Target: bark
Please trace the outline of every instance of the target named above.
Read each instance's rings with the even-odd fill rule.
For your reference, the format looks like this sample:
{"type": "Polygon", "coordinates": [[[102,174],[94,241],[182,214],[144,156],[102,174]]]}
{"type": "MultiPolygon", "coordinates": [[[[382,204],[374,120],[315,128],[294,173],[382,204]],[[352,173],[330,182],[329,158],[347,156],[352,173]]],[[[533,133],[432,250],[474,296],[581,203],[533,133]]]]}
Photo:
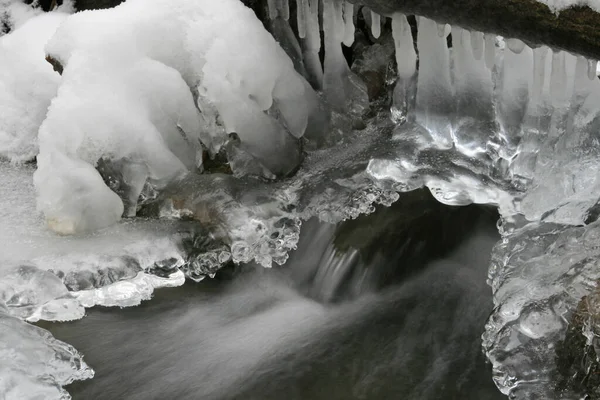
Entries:
{"type": "Polygon", "coordinates": [[[408,15],[421,15],[441,23],[455,24],[467,29],[497,34],[509,38],[519,38],[531,46],[543,45],[581,55],[600,61],[600,14],[587,7],[573,7],[555,14],[546,5],[534,0],[349,0],[355,3],[363,4],[384,15],[390,15],[395,12],[401,12],[408,15]]]}

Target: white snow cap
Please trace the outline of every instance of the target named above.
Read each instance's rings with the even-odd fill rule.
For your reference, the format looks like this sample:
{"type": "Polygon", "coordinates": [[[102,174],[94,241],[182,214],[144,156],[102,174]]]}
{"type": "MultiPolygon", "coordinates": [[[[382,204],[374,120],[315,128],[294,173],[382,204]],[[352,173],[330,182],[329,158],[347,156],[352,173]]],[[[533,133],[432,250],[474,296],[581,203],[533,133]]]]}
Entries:
{"type": "Polygon", "coordinates": [[[61,78],[44,59],[44,46],[56,30],[59,24],[66,18],[68,14],[56,13],[49,13],[33,17],[21,25],[10,34],[0,37],[0,158],[5,158],[15,162],[32,160],[38,152],[37,137],[38,129],[45,118],[50,101],[55,96],[61,78]]]}
{"type": "Polygon", "coordinates": [[[575,6],[587,6],[596,11],[596,12],[600,12],[600,0],[538,0],[538,1],[547,5],[552,11],[557,12],[575,6]]]}
{"type": "Polygon", "coordinates": [[[113,9],[81,12],[71,16],[63,23],[46,47],[46,52],[64,66],[63,82],[40,130],[40,151],[35,181],[38,192],[38,206],[44,213],[51,228],[62,233],[74,233],[102,228],[119,220],[123,211],[122,200],[107,187],[94,167],[101,157],[134,165],[131,179],[137,182],[149,179],[159,187],[200,164],[200,140],[213,151],[223,143],[225,132],[236,132],[247,150],[270,169],[286,169],[298,151],[294,137],[303,136],[311,112],[316,109],[317,97],[305,80],[295,71],[291,61],[250,9],[237,0],[130,0],[113,9]],[[223,122],[225,130],[219,133],[208,129],[216,119],[223,122]],[[194,105],[193,92],[199,96],[201,114],[194,105]]]}

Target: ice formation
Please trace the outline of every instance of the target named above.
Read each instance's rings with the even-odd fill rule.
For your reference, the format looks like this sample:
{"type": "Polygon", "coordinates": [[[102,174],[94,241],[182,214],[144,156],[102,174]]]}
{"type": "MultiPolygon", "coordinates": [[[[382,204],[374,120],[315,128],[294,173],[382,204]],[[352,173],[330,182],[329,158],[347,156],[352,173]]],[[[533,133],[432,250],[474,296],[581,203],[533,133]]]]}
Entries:
{"type": "Polygon", "coordinates": [[[76,380],[91,379],[95,373],[86,365],[79,353],[71,346],[56,339],[47,331],[24,322],[8,314],[5,304],[0,300],[0,377],[0,393],[3,399],[10,400],[33,400],[37,399],[58,400],[69,399],[70,395],[62,387],[76,380]]]}
{"type": "MultiPolygon", "coordinates": [[[[40,129],[40,151],[35,181],[39,196],[39,206],[53,230],[66,234],[89,231],[110,225],[119,220],[124,210],[128,216],[136,213],[124,208],[123,201],[105,185],[95,167],[101,158],[124,164],[124,179],[131,183],[131,197],[136,199],[146,182],[158,189],[201,164],[201,144],[215,154],[226,140],[226,133],[236,133],[242,141],[240,151],[257,159],[271,175],[285,175],[298,166],[300,155],[297,138],[304,134],[312,118],[319,113],[319,100],[310,86],[294,69],[292,63],[250,10],[237,1],[201,2],[186,1],[174,7],[168,2],[157,0],[150,5],[143,1],[130,1],[108,11],[79,13],[68,18],[45,48],[47,53],[64,68],[61,86],[40,129]],[[194,106],[193,93],[197,99],[198,109],[194,106]],[[222,124],[223,128],[208,130],[222,124]],[[128,21],[117,25],[113,21],[128,21]]],[[[281,2],[279,9],[285,17],[285,2],[281,2]]]]}
{"type": "MultiPolygon", "coordinates": [[[[10,318],[60,320],[82,317],[84,308],[95,304],[129,306],[149,298],[153,289],[211,276],[223,263],[256,261],[265,266],[285,262],[288,252],[295,247],[302,220],[315,216],[332,223],[372,211],[373,203],[389,204],[398,198],[397,193],[427,186],[438,200],[450,205],[493,204],[500,208],[502,240],[494,250],[490,276],[496,308],[484,332],[485,352],[494,365],[495,380],[502,392],[523,398],[536,393],[551,399],[556,366],[553,349],[565,333],[567,319],[580,300],[598,286],[596,244],[600,184],[596,173],[599,155],[596,135],[600,105],[600,82],[596,77],[597,62],[542,46],[533,49],[520,40],[465,30],[419,17],[416,39],[407,15],[393,14],[390,33],[383,16],[363,11],[373,40],[393,42],[396,70],[382,79],[391,92],[390,111],[368,119],[367,89],[347,63],[341,46],[353,45],[358,6],[339,0],[307,0],[296,1],[297,51],[305,72],[294,70],[295,65],[251,11],[235,0],[209,1],[130,0],[115,9],[81,13],[68,17],[55,13],[34,18],[22,25],[0,40],[0,64],[14,66],[14,46],[27,46],[32,52],[25,71],[12,70],[0,83],[21,88],[29,84],[13,78],[21,73],[45,79],[44,93],[35,96],[35,113],[0,120],[0,144],[0,156],[21,161],[36,155],[35,136],[40,123],[38,167],[35,177],[38,207],[54,232],[83,234],[64,238],[44,230],[33,200],[32,167],[0,163],[1,239],[7,250],[3,252],[0,297],[10,318]],[[332,108],[332,130],[344,132],[336,147],[311,150],[293,177],[273,183],[243,175],[250,170],[263,177],[286,176],[300,166],[302,140],[323,138],[319,121],[332,108]],[[202,152],[214,156],[226,147],[234,175],[188,173],[202,168],[202,152]],[[157,214],[172,221],[137,219],[116,223],[123,216],[135,216],[141,203],[157,207],[157,214]],[[41,46],[64,18],[45,50],[55,64],[64,68],[61,79],[41,61],[41,46]],[[348,120],[366,122],[366,127],[354,130],[348,120]],[[324,93],[326,107],[310,85],[324,93]],[[319,58],[323,30],[324,62],[319,58]],[[57,93],[43,122],[48,101],[57,93]]],[[[294,14],[287,0],[269,0],[269,19],[293,34],[289,20],[294,14]]],[[[21,112],[31,101],[5,89],[0,101],[21,112]]]]}

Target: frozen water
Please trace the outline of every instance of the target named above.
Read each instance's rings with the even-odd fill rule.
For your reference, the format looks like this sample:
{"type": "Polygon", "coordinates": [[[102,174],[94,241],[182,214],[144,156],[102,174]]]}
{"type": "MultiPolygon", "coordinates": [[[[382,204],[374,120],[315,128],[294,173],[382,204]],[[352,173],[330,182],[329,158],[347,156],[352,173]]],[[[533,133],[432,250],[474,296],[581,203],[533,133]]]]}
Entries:
{"type": "MultiPolygon", "coordinates": [[[[147,272],[158,263],[172,258],[175,268],[164,276],[170,279],[152,281],[148,280],[143,290],[135,287],[121,289],[120,299],[109,300],[113,304],[136,303],[149,298],[154,288],[182,284],[183,275],[176,268],[184,263],[184,255],[179,248],[174,229],[170,229],[168,223],[156,221],[128,221],[91,235],[69,238],[57,235],[44,227],[43,219],[36,209],[31,166],[15,166],[0,161],[0,241],[2,248],[0,259],[0,268],[3,278],[0,282],[0,299],[6,303],[11,314],[30,320],[65,320],[81,318],[84,314],[82,303],[70,294],[74,291],[93,291],[122,280],[132,279],[141,273],[147,272]]],[[[99,300],[94,303],[86,300],[83,306],[109,303],[99,300]]]]}
{"type": "MultiPolygon", "coordinates": [[[[0,141],[2,156],[19,162],[36,156],[35,136],[40,122],[38,168],[35,174],[36,205],[31,166],[0,163],[0,236],[3,246],[0,295],[10,315],[31,321],[81,318],[85,308],[95,304],[130,306],[150,297],[154,287],[182,284],[184,274],[195,281],[211,275],[226,262],[284,263],[297,241],[302,220],[315,216],[330,223],[371,212],[375,203],[391,204],[399,192],[427,186],[438,201],[455,206],[477,203],[497,205],[502,216],[503,240],[496,247],[490,275],[496,308],[485,330],[485,349],[495,368],[497,385],[506,393],[525,398],[535,392],[551,398],[549,383],[556,370],[553,348],[562,336],[571,310],[596,286],[596,253],[588,238],[594,239],[600,186],[597,178],[600,81],[593,76],[595,61],[541,47],[534,50],[520,41],[451,27],[418,17],[418,61],[408,20],[400,14],[392,15],[392,32],[383,30],[376,14],[367,13],[373,36],[395,42],[397,71],[384,77],[386,89],[394,84],[392,115],[369,108],[365,85],[351,72],[341,47],[354,41],[354,8],[343,0],[325,0],[321,16],[317,0],[299,1],[298,28],[301,39],[295,50],[313,87],[323,90],[326,106],[250,10],[233,0],[168,2],[163,0],[131,0],[112,10],[64,16],[56,14],[30,18],[48,30],[34,30],[25,23],[0,40],[0,61],[10,72],[2,84],[28,86],[16,80],[14,48],[32,40],[25,73],[46,78],[34,102],[8,91],[0,99],[21,112],[31,103],[33,112],[25,118],[10,112],[0,125],[13,124],[0,141]],[[201,154],[215,155],[225,148],[234,174],[197,174],[203,166],[201,154]],[[63,22],[45,48],[49,56],[64,69],[62,78],[42,62],[41,47],[62,18],[63,22]],[[301,142],[337,145],[309,151],[303,164],[301,142]],[[329,105],[332,109],[332,141],[324,140],[329,105]],[[132,218],[140,210],[164,220],[132,218]],[[246,175],[250,172],[268,178],[295,176],[273,182],[246,175]],[[325,46],[324,62],[321,66],[321,20],[325,46]],[[45,108],[56,92],[45,120],[45,108]],[[452,49],[446,42],[452,32],[452,49]]],[[[288,1],[269,1],[270,17],[290,33],[288,1]]]]}
{"type": "Polygon", "coordinates": [[[8,314],[6,306],[0,300],[0,377],[0,392],[5,400],[33,400],[37,399],[60,400],[69,399],[70,396],[62,387],[76,380],[89,379],[93,377],[94,373],[86,364],[79,353],[71,346],[54,338],[50,333],[43,329],[36,327],[8,314]]]}

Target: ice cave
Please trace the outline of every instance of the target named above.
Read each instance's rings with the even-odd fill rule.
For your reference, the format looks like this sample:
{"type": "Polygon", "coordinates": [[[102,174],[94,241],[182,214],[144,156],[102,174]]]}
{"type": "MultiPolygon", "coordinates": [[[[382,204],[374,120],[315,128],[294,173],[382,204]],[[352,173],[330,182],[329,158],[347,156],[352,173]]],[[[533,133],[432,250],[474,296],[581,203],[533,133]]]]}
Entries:
{"type": "Polygon", "coordinates": [[[402,400],[600,399],[600,65],[600,0],[0,0],[0,400],[131,400],[142,399],[263,400],[402,400]]]}

